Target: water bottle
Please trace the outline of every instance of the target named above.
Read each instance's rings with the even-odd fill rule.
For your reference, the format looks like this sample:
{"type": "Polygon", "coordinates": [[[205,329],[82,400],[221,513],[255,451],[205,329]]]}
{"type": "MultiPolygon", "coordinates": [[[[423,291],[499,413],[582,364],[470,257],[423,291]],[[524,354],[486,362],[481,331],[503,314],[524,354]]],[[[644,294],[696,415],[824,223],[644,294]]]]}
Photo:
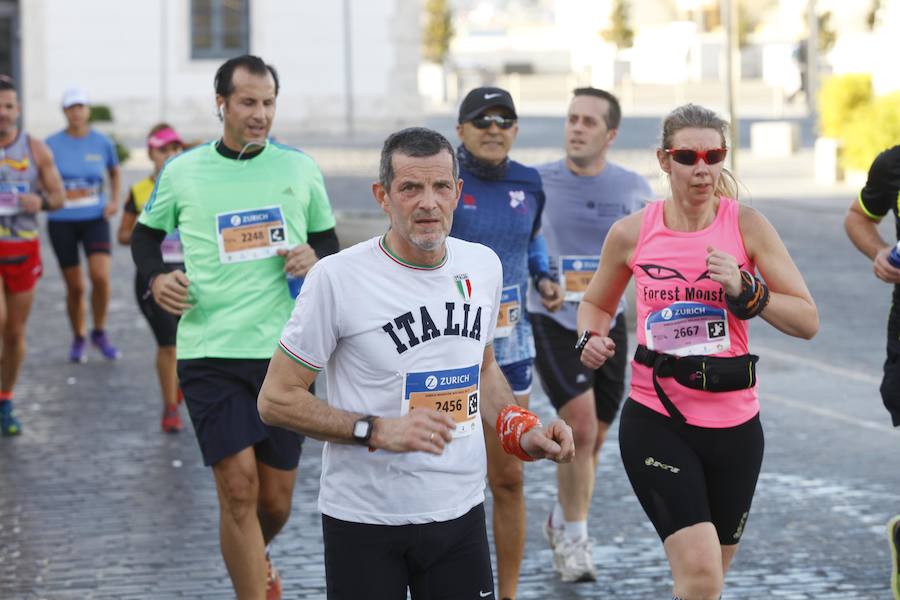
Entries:
{"type": "Polygon", "coordinates": [[[296,299],[299,294],[304,281],[305,277],[302,276],[298,277],[291,276],[286,274],[286,278],[288,286],[289,291],[292,299],[296,299]]]}
{"type": "Polygon", "coordinates": [[[900,268],[900,241],[892,249],[888,256],[888,260],[892,266],[896,268],[900,268]]]}

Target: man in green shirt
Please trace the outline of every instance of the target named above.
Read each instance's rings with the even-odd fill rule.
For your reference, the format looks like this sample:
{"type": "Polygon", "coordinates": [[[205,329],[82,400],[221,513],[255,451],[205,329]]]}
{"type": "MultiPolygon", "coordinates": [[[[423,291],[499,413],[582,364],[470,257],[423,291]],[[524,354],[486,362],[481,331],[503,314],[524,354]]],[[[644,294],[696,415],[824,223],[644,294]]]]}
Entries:
{"type": "Polygon", "coordinates": [[[200,146],[167,162],[132,235],[132,251],[140,273],[148,278],[152,295],[162,308],[181,316],[176,341],[179,380],[206,465],[212,466],[220,504],[220,541],[223,556],[239,600],[280,598],[280,582],[270,565],[266,547],[288,519],[302,436],[261,422],[255,403],[271,357],[294,304],[287,281],[303,277],[319,257],[338,251],[335,224],[320,170],[306,154],[268,140],[278,91],[277,72],[255,55],[232,58],[220,67],[215,77],[216,101],[224,129],[221,139],[200,146]],[[160,246],[166,233],[178,228],[186,270],[166,271],[160,246]]]}

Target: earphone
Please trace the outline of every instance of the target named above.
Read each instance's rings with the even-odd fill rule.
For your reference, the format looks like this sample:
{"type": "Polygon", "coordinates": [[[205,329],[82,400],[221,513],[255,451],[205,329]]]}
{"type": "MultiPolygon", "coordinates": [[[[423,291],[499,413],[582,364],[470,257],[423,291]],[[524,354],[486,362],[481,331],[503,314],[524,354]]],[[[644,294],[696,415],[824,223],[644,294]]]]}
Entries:
{"type": "Polygon", "coordinates": [[[217,115],[220,121],[224,121],[224,112],[223,105],[218,105],[217,110],[217,115]]]}

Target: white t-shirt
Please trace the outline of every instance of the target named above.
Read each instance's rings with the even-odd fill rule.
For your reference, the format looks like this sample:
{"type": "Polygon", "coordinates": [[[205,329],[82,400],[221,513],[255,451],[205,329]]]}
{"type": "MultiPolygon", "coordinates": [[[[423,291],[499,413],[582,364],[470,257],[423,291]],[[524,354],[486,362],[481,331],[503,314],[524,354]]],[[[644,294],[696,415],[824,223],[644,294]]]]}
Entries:
{"type": "Polygon", "coordinates": [[[449,411],[457,421],[456,437],[439,457],[425,452],[397,453],[344,444],[325,443],[318,508],[323,514],[350,522],[397,525],[445,521],[459,517],[484,500],[486,462],[478,393],[484,348],[493,340],[502,286],[502,269],[496,253],[484,246],[448,237],[445,262],[431,269],[405,263],[384,246],[383,238],[374,238],[319,261],[309,273],[281,338],[281,350],[311,370],[326,368],[328,403],[336,408],[383,417],[396,417],[417,406],[449,411]]]}

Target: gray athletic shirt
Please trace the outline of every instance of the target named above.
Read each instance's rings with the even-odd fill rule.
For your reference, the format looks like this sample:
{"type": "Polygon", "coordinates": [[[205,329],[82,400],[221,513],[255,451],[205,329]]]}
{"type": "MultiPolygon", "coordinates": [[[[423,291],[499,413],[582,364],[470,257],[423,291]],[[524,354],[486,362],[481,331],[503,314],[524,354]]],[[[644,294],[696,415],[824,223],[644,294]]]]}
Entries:
{"type": "MultiPolygon", "coordinates": [[[[639,174],[609,162],[597,176],[577,176],[568,169],[564,159],[556,162],[537,166],[543,182],[546,199],[542,221],[542,232],[547,243],[551,274],[556,281],[568,288],[568,299],[556,313],[549,313],[543,306],[533,286],[528,287],[527,308],[528,312],[548,316],[567,329],[576,330],[579,289],[594,271],[603,243],[610,228],[615,221],[642,208],[652,196],[651,188],[645,179],[639,174]]],[[[624,297],[618,308],[617,315],[625,309],[624,297]]]]}

